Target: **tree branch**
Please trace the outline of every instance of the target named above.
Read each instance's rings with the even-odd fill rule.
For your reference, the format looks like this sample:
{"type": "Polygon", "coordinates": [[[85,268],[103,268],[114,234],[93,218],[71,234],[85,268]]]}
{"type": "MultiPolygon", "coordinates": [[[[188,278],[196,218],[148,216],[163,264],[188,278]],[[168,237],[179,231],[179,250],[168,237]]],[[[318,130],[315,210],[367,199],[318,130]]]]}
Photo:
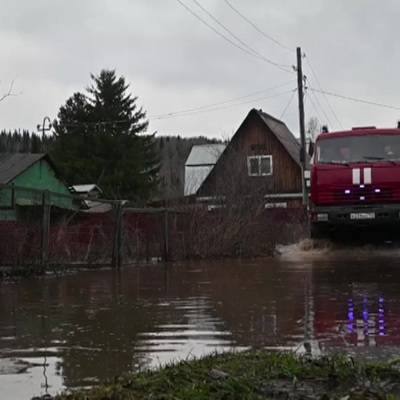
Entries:
{"type": "Polygon", "coordinates": [[[0,102],[4,100],[8,97],[15,96],[16,96],[20,93],[17,93],[13,92],[14,82],[14,80],[12,80],[9,86],[9,88],[7,92],[2,95],[0,95],[0,102]]]}

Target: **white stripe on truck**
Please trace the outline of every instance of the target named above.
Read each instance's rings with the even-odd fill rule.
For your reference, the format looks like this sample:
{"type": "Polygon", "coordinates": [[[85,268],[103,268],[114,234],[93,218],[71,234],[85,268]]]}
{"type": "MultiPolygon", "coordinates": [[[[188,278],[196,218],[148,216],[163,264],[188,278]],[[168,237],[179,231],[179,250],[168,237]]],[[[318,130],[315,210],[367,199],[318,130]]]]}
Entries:
{"type": "Polygon", "coordinates": [[[360,170],[359,168],[355,168],[353,169],[352,170],[352,183],[355,184],[360,184],[360,170]]]}
{"type": "Polygon", "coordinates": [[[370,184],[372,183],[371,168],[364,168],[364,184],[370,184]]]}

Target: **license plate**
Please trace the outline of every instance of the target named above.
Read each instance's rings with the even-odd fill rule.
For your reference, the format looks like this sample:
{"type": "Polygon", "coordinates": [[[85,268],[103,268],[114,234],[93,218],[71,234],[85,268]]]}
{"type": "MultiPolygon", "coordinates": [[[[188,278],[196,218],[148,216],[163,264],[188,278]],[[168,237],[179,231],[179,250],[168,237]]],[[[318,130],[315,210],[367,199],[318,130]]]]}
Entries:
{"type": "Polygon", "coordinates": [[[351,213],[350,215],[350,219],[353,220],[368,220],[375,219],[375,213],[373,212],[369,213],[351,213]]]}

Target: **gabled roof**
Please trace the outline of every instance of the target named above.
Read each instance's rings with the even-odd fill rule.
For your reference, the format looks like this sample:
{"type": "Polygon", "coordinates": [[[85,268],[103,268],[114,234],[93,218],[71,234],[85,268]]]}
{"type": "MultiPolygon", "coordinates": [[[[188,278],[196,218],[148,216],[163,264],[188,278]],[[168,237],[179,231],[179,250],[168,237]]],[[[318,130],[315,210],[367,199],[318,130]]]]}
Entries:
{"type": "MultiPolygon", "coordinates": [[[[218,159],[213,167],[211,167],[207,175],[197,189],[196,192],[198,194],[205,183],[214,173],[214,171],[219,163],[223,162],[225,155],[229,150],[229,146],[234,142],[238,135],[243,134],[243,127],[248,118],[255,116],[261,119],[268,129],[282,145],[286,151],[296,164],[301,168],[300,153],[301,147],[296,138],[288,128],[284,122],[260,110],[252,109],[250,111],[238,129],[233,136],[230,142],[223,153],[218,159]]],[[[310,161],[307,158],[307,163],[310,161]]]]}
{"type": "Polygon", "coordinates": [[[249,112],[256,112],[258,115],[283,146],[294,161],[301,167],[300,156],[300,149],[301,147],[299,143],[292,133],[288,128],[285,123],[260,110],[253,109],[249,112]]]}
{"type": "Polygon", "coordinates": [[[0,153],[0,184],[5,184],[9,183],[14,179],[21,174],[31,166],[38,161],[44,158],[48,158],[48,156],[44,153],[0,153]]]}
{"type": "Polygon", "coordinates": [[[205,144],[201,145],[195,145],[193,146],[189,155],[185,163],[185,166],[199,166],[214,165],[217,161],[224,150],[226,146],[225,144],[205,144]]]}
{"type": "Polygon", "coordinates": [[[88,193],[92,191],[96,190],[100,193],[103,193],[102,189],[97,185],[95,184],[81,184],[79,185],[74,185],[70,186],[71,191],[79,194],[88,193]]]}

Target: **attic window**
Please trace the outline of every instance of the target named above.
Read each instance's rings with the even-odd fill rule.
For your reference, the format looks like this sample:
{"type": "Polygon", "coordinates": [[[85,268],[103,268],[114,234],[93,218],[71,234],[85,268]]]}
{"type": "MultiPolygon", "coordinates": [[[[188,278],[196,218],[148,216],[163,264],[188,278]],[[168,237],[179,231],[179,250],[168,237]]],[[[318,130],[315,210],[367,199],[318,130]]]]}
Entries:
{"type": "Polygon", "coordinates": [[[248,176],[265,176],[272,175],[272,155],[259,155],[257,156],[247,156],[248,176]]]}

